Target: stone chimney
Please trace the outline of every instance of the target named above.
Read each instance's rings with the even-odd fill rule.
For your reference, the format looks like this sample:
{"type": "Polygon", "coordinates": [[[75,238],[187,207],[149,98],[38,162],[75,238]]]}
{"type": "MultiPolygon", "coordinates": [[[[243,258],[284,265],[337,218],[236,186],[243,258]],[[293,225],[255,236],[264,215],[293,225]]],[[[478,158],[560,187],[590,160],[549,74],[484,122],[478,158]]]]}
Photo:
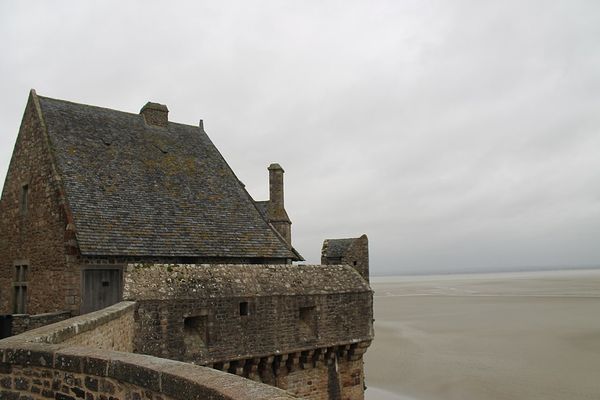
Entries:
{"type": "Polygon", "coordinates": [[[151,102],[147,102],[145,106],[141,109],[140,113],[144,118],[147,124],[157,126],[166,127],[168,124],[168,113],[169,111],[166,105],[151,102]]]}
{"type": "Polygon", "coordinates": [[[267,212],[267,218],[269,222],[281,235],[291,247],[291,222],[284,207],[284,195],[283,178],[284,170],[279,164],[273,163],[268,167],[269,173],[269,184],[270,194],[267,212]]]}

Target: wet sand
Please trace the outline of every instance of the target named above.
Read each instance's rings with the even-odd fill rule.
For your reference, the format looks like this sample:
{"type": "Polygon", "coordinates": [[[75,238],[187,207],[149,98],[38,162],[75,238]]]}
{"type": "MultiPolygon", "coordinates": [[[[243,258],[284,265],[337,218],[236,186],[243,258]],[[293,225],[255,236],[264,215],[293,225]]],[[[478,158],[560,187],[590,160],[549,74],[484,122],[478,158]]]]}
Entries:
{"type": "Polygon", "coordinates": [[[478,400],[493,399],[600,400],[600,270],[450,276],[373,278],[372,285],[375,291],[375,340],[365,356],[367,400],[478,400]]]}

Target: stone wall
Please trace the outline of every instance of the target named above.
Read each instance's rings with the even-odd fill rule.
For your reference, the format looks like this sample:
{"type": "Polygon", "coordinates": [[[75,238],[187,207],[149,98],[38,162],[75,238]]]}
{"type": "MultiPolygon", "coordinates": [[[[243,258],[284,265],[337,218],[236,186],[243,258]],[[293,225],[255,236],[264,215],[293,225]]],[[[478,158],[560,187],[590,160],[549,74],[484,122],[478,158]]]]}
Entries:
{"type": "Polygon", "coordinates": [[[342,258],[342,263],[353,266],[353,268],[357,270],[365,280],[369,281],[369,264],[368,241],[367,235],[363,235],[354,241],[342,258]]]}
{"type": "Polygon", "coordinates": [[[349,266],[268,265],[135,265],[129,267],[125,275],[124,298],[136,301],[136,352],[205,365],[222,361],[288,353],[372,340],[372,293],[368,285],[349,266]]]}
{"type": "Polygon", "coordinates": [[[371,339],[368,324],[370,294],[350,294],[336,295],[246,297],[187,299],[181,301],[143,300],[138,301],[136,327],[136,352],[201,364],[214,363],[220,361],[304,350],[318,347],[323,348],[339,344],[344,344],[371,339]],[[239,315],[240,303],[248,303],[249,315],[239,315]],[[312,314],[305,317],[301,315],[303,309],[312,314]]]}
{"type": "Polygon", "coordinates": [[[364,399],[364,382],[363,363],[362,358],[354,360],[336,359],[328,363],[321,363],[309,369],[298,369],[288,374],[282,381],[280,387],[284,388],[289,392],[294,394],[302,398],[313,400],[355,400],[364,399]]]}
{"type": "Polygon", "coordinates": [[[58,312],[32,315],[26,314],[16,314],[5,316],[10,319],[11,331],[11,335],[16,335],[32,329],[34,329],[60,321],[67,319],[71,317],[71,311],[60,311],[58,312]]]}
{"type": "Polygon", "coordinates": [[[351,345],[335,346],[327,348],[320,348],[279,355],[235,360],[211,364],[213,368],[224,371],[281,388],[299,397],[317,400],[362,400],[364,396],[363,354],[371,342],[359,342],[351,345]]]}
{"type": "Polygon", "coordinates": [[[282,390],[218,371],[194,365],[142,355],[100,350],[81,347],[64,347],[55,345],[19,343],[12,339],[10,344],[0,340],[0,399],[13,400],[46,400],[50,398],[58,400],[110,400],[178,400],[199,399],[240,400],[260,399],[267,400],[290,400],[294,397],[282,390]]]}
{"type": "Polygon", "coordinates": [[[288,390],[292,393],[313,399],[332,400],[347,399],[358,400],[363,398],[363,378],[362,357],[372,339],[372,292],[368,285],[350,266],[296,265],[209,265],[130,265],[125,275],[124,297],[136,301],[136,352],[208,366],[288,390]]]}
{"type": "Polygon", "coordinates": [[[98,349],[106,349],[129,352],[133,352],[134,334],[134,320],[135,302],[122,302],[101,310],[62,321],[36,329],[28,331],[15,337],[21,341],[33,343],[40,343],[89,346],[98,349]]]}
{"type": "Polygon", "coordinates": [[[237,400],[261,399],[270,400],[287,400],[295,398],[284,391],[222,372],[185,363],[130,353],[133,343],[133,317],[135,302],[122,302],[105,309],[26,332],[0,341],[0,399],[15,400],[39,400],[51,398],[59,400],[139,400],[143,399],[154,400],[204,399],[237,400]]]}
{"type": "Polygon", "coordinates": [[[36,96],[33,91],[27,103],[0,201],[0,284],[0,313],[7,314],[15,313],[15,285],[25,289],[25,308],[18,313],[38,314],[52,312],[59,310],[69,310],[77,313],[80,300],[79,268],[76,259],[76,248],[73,224],[67,208],[61,183],[53,162],[50,146],[36,96]],[[16,265],[25,265],[27,270],[23,280],[17,276],[16,265]]]}

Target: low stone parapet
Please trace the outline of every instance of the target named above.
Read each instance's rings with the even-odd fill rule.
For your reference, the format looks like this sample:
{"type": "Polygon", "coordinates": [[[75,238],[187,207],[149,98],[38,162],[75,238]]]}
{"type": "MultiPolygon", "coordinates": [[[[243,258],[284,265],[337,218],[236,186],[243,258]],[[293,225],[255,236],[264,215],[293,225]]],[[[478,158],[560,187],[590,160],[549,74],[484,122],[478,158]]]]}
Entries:
{"type": "Polygon", "coordinates": [[[132,352],[134,339],[134,322],[135,302],[121,302],[104,309],[75,317],[31,330],[4,340],[10,342],[14,339],[20,342],[79,345],[90,346],[99,349],[105,349],[132,352]]]}
{"type": "Polygon", "coordinates": [[[46,400],[50,398],[60,400],[101,400],[105,399],[122,400],[185,400],[189,399],[208,400],[248,400],[253,399],[276,400],[290,400],[296,398],[283,390],[213,369],[145,355],[131,353],[133,345],[135,302],[122,302],[101,310],[76,317],[0,340],[0,400],[46,400]]]}
{"type": "Polygon", "coordinates": [[[29,315],[31,314],[13,314],[0,316],[3,320],[7,321],[9,328],[6,334],[8,336],[20,334],[26,331],[50,324],[67,319],[71,317],[71,311],[59,311],[57,312],[29,315]]]}

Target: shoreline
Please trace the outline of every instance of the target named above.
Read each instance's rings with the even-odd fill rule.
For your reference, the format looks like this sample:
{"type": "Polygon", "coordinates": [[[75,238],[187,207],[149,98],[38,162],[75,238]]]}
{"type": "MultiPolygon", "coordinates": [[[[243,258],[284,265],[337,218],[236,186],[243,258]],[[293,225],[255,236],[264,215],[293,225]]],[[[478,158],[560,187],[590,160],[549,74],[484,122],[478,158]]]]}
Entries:
{"type": "Polygon", "coordinates": [[[383,275],[372,275],[370,278],[371,283],[377,283],[403,281],[446,280],[474,279],[491,278],[530,278],[536,275],[545,275],[549,277],[556,276],[556,277],[565,276],[585,275],[589,274],[596,275],[600,275],[600,265],[599,267],[564,269],[533,270],[529,271],[525,270],[521,271],[500,271],[478,272],[439,273],[427,274],[405,274],[383,275]]]}

